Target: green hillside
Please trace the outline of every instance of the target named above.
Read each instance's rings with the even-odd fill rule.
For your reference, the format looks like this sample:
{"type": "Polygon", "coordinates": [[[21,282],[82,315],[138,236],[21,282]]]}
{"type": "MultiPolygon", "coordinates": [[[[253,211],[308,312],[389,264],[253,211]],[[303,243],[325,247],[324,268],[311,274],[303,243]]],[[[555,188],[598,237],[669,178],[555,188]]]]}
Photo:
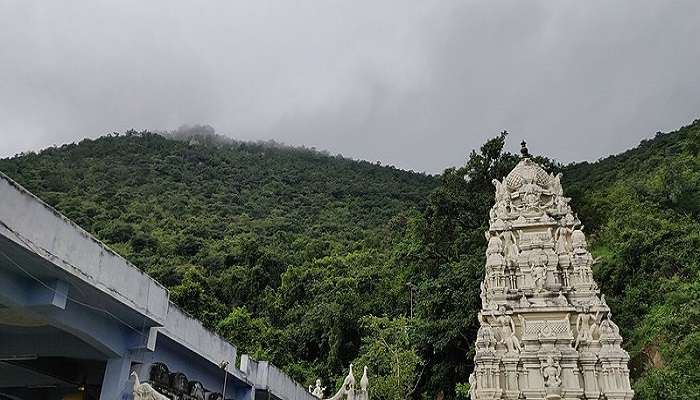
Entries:
{"type": "MultiPolygon", "coordinates": [[[[319,376],[332,387],[350,362],[370,366],[375,399],[464,398],[473,353],[485,248],[483,236],[493,198],[492,178],[501,178],[518,162],[518,156],[503,152],[506,135],[496,137],[468,156],[465,166],[447,170],[438,178],[301,149],[200,138],[196,141],[171,140],[154,134],[130,132],[0,160],[0,169],[101,239],[170,288],[172,299],[247,352],[273,361],[306,385],[319,376]]],[[[700,204],[700,122],[671,133],[661,134],[630,151],[595,162],[562,166],[538,157],[549,169],[564,171],[565,188],[588,231],[594,255],[599,258],[595,273],[627,341],[637,399],[688,399],[700,391],[700,204]]]]}
{"type": "Polygon", "coordinates": [[[700,119],[674,133],[658,134],[654,139],[643,141],[636,149],[592,163],[583,163],[567,167],[564,173],[573,202],[588,230],[594,232],[592,253],[600,260],[594,273],[614,312],[627,342],[625,346],[632,356],[631,370],[638,399],[700,399],[700,119]]]}
{"type": "Polygon", "coordinates": [[[240,346],[240,351],[277,362],[300,380],[310,382],[319,375],[327,382],[341,373],[358,353],[362,335],[358,321],[365,315],[404,315],[409,307],[400,278],[380,269],[387,262],[397,233],[391,227],[415,213],[438,183],[438,178],[362,161],[355,161],[310,150],[276,145],[232,142],[211,136],[174,140],[148,132],[118,134],[0,160],[0,169],[170,288],[171,299],[240,346]]]}

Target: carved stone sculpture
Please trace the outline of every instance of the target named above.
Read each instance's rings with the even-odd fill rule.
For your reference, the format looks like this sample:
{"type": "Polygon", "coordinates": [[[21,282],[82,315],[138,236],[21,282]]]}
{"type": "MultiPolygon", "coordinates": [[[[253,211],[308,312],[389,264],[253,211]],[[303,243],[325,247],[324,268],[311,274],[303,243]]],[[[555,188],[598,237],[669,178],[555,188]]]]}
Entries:
{"type": "Polygon", "coordinates": [[[532,268],[532,274],[536,289],[539,293],[543,291],[546,283],[546,270],[544,265],[539,264],[535,264],[532,268]]]}
{"type": "Polygon", "coordinates": [[[561,290],[560,289],[558,296],[553,300],[553,304],[557,306],[566,306],[569,304],[568,301],[561,290]]]}
{"type": "Polygon", "coordinates": [[[508,353],[512,353],[521,352],[521,347],[519,341],[515,334],[515,324],[511,316],[505,314],[505,308],[500,306],[499,311],[503,314],[495,318],[496,323],[499,327],[500,339],[500,343],[505,344],[508,353]]]}
{"type": "Polygon", "coordinates": [[[131,372],[131,377],[134,378],[133,393],[134,400],[169,400],[167,397],[159,393],[149,384],[140,382],[138,376],[135,372],[131,372]]]}
{"type": "Polygon", "coordinates": [[[360,390],[364,392],[367,392],[369,382],[367,372],[367,366],[365,366],[363,372],[363,374],[360,381],[360,390]]]}
{"type": "MultiPolygon", "coordinates": [[[[328,400],[339,400],[343,398],[350,400],[369,400],[369,390],[368,392],[369,381],[367,373],[367,366],[364,367],[363,374],[360,380],[360,388],[356,390],[355,385],[356,381],[353,372],[353,365],[350,364],[349,372],[340,388],[335,395],[329,398],[328,400]]],[[[324,388],[318,392],[320,392],[320,397],[314,392],[311,393],[318,398],[322,399],[324,388]]],[[[320,386],[320,380],[317,380],[316,384],[317,388],[320,386]]]]}
{"type": "Polygon", "coordinates": [[[564,226],[557,228],[555,239],[556,239],[556,253],[560,255],[564,255],[570,253],[573,249],[570,241],[570,237],[573,231],[571,228],[564,226]]]}
{"type": "Polygon", "coordinates": [[[480,313],[473,373],[469,378],[471,399],[482,400],[502,399],[507,400],[533,399],[542,400],[583,399],[631,400],[633,395],[629,382],[628,355],[621,347],[622,339],[609,313],[609,309],[592,276],[593,260],[579,219],[569,205],[570,199],[564,196],[561,174],[550,174],[531,159],[527,150],[524,157],[504,179],[492,181],[495,187],[494,205],[489,213],[489,229],[485,234],[488,244],[486,253],[485,278],[481,286],[482,309],[480,313]]]}
{"type": "Polygon", "coordinates": [[[188,392],[190,397],[191,397],[195,400],[204,400],[205,396],[205,393],[203,385],[200,382],[192,381],[189,384],[189,388],[188,392]]]}
{"type": "Polygon", "coordinates": [[[468,393],[470,400],[476,400],[476,384],[477,386],[476,378],[472,372],[469,376],[469,383],[470,385],[468,393]]]}
{"type": "Polygon", "coordinates": [[[593,336],[597,329],[597,323],[598,315],[594,316],[590,314],[586,313],[580,313],[577,318],[576,325],[577,335],[575,344],[574,348],[578,348],[580,342],[589,342],[593,340],[593,336]]]}
{"type": "Polygon", "coordinates": [[[515,237],[511,231],[507,231],[501,235],[504,245],[505,258],[508,265],[514,265],[517,263],[517,259],[520,253],[519,249],[517,245],[515,237]]]}
{"type": "Polygon", "coordinates": [[[545,381],[545,386],[551,388],[557,388],[561,386],[562,382],[560,378],[561,372],[561,368],[558,363],[555,362],[551,356],[547,358],[546,364],[542,368],[542,374],[545,381]]]}
{"type": "Polygon", "coordinates": [[[309,386],[309,391],[311,394],[319,399],[322,399],[326,388],[321,386],[321,380],[317,379],[315,383],[315,387],[313,387],[309,386]]]}
{"type": "Polygon", "coordinates": [[[483,318],[480,322],[480,327],[477,333],[477,348],[480,342],[482,349],[493,351],[495,349],[495,345],[496,341],[493,327],[486,322],[483,318]]]}
{"type": "Polygon", "coordinates": [[[519,301],[519,307],[524,308],[528,308],[532,305],[531,304],[525,295],[526,294],[522,294],[519,301]]]}

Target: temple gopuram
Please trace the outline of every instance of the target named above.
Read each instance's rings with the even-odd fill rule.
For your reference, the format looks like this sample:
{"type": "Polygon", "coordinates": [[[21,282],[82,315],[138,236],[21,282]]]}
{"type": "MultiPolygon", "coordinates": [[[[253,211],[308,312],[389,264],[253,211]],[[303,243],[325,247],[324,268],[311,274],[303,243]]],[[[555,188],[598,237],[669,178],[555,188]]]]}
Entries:
{"type": "Polygon", "coordinates": [[[580,399],[630,400],[634,393],[629,383],[628,353],[621,347],[622,339],[617,325],[613,322],[611,312],[592,275],[593,258],[587,248],[586,238],[580,221],[569,205],[570,198],[564,196],[560,174],[555,175],[547,172],[531,158],[523,141],[522,160],[502,181],[495,180],[495,203],[490,211],[490,225],[486,237],[487,243],[485,277],[481,287],[482,309],[479,314],[480,326],[476,340],[475,369],[469,379],[471,399],[535,399],[539,400],[580,399]]]}

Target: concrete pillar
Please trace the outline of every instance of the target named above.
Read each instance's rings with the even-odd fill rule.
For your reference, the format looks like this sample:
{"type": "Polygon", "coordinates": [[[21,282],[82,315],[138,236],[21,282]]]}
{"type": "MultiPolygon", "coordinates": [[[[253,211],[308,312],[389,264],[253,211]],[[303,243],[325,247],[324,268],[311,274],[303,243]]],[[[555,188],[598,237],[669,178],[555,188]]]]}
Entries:
{"type": "Polygon", "coordinates": [[[247,387],[240,387],[232,389],[230,393],[227,389],[227,394],[226,398],[230,398],[236,400],[256,400],[254,388],[246,386],[247,387]]]}
{"type": "Polygon", "coordinates": [[[100,395],[100,400],[128,400],[132,398],[132,394],[133,382],[129,381],[131,361],[129,355],[125,355],[120,358],[109,359],[107,362],[100,395]]]}

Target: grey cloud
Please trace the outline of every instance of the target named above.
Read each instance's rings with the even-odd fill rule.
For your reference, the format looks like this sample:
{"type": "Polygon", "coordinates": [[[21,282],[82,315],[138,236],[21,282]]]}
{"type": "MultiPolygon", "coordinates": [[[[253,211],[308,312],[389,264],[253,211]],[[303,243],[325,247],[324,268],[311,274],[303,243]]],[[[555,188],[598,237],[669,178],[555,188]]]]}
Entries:
{"type": "Polygon", "coordinates": [[[0,5],[0,156],[127,129],[171,130],[183,124],[211,124],[221,133],[243,140],[275,140],[422,171],[437,172],[446,167],[462,163],[466,154],[502,129],[512,131],[511,148],[526,137],[532,150],[565,161],[593,159],[629,148],[658,130],[672,130],[700,116],[700,80],[695,70],[700,60],[700,3],[693,1],[658,2],[548,1],[467,2],[441,1],[155,2],[5,2],[0,5]]]}

